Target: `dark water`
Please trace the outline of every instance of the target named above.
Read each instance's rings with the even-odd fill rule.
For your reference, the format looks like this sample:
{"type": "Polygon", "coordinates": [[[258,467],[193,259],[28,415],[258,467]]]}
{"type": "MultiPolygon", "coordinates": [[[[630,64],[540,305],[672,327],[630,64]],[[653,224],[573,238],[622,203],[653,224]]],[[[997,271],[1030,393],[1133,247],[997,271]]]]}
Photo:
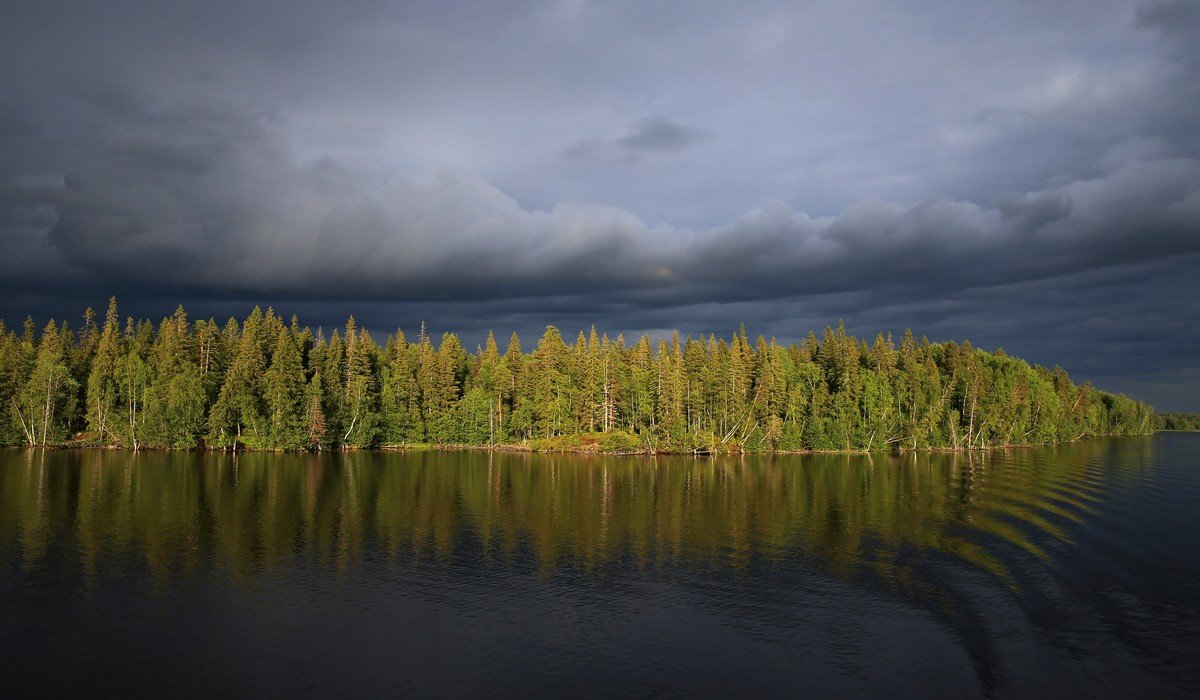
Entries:
{"type": "Polygon", "coordinates": [[[1065,447],[968,455],[761,457],[739,459],[615,458],[466,453],[381,453],[313,456],[128,453],[105,451],[0,451],[0,665],[6,695],[254,695],[744,696],[847,696],[1196,697],[1200,678],[1200,434],[1163,434],[1150,438],[1099,440],[1065,447]]]}

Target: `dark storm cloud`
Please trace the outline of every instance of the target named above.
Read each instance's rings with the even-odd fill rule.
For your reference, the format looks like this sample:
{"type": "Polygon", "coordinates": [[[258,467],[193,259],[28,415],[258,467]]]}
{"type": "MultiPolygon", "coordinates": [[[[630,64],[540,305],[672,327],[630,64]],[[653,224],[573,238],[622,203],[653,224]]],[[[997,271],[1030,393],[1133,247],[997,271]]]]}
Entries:
{"type": "Polygon", "coordinates": [[[352,312],[377,332],[426,320],[434,330],[459,330],[472,345],[488,327],[534,333],[544,324],[634,332],[730,332],[743,320],[752,330],[790,339],[842,317],[858,333],[911,328],[935,338],[969,338],[1179,407],[1200,408],[1179,386],[1197,377],[1200,234],[1200,22],[1195,3],[1062,3],[996,14],[984,33],[971,7],[934,12],[918,7],[864,13],[839,3],[813,5],[802,19],[785,3],[672,7],[535,1],[503,8],[355,3],[337,12],[288,4],[217,3],[198,10],[158,2],[69,12],[50,3],[17,8],[0,32],[0,317],[73,314],[117,292],[127,312],[160,317],[181,300],[196,314],[240,315],[258,301],[327,327],[352,312]],[[1045,27],[1076,28],[1046,40],[1045,27]]]}
{"type": "Polygon", "coordinates": [[[109,278],[217,292],[376,298],[395,295],[420,298],[481,298],[642,284],[656,275],[643,254],[650,231],[629,212],[592,204],[561,204],[548,211],[528,211],[494,187],[468,174],[447,172],[430,177],[383,176],[380,172],[345,166],[327,157],[300,164],[286,153],[282,138],[264,119],[209,104],[182,108],[140,105],[90,137],[61,184],[34,188],[57,214],[46,241],[75,266],[109,278]],[[594,260],[604,260],[607,266],[597,269],[594,260]]]}
{"type": "MultiPolygon", "coordinates": [[[[1046,191],[1001,195],[994,206],[932,198],[907,206],[871,200],[855,204],[836,217],[813,218],[778,202],[750,213],[728,226],[699,231],[649,226],[627,210],[585,203],[559,204],[548,210],[529,210],[493,186],[468,174],[448,172],[430,177],[391,176],[346,166],[326,157],[302,164],[290,156],[269,121],[208,104],[187,109],[144,106],[124,112],[104,134],[93,134],[59,187],[42,186],[43,203],[26,211],[56,212],[47,241],[75,266],[114,278],[218,292],[432,300],[543,296],[589,293],[637,297],[656,305],[764,298],[871,288],[935,297],[963,289],[1066,275],[1082,270],[1194,252],[1200,248],[1200,162],[1189,159],[1130,160],[1108,175],[1046,191]]],[[[34,204],[38,188],[28,188],[23,199],[34,204]]]]}

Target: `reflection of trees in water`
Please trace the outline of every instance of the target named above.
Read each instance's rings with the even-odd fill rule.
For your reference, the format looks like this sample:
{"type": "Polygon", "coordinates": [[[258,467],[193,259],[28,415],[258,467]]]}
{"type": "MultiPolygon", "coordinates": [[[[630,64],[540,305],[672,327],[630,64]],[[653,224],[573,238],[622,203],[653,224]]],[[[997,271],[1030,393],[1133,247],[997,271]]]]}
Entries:
{"type": "Polygon", "coordinates": [[[392,566],[411,560],[447,561],[455,555],[477,555],[502,565],[530,555],[544,574],[561,567],[599,572],[621,560],[642,567],[744,568],[751,560],[803,556],[841,575],[865,574],[917,596],[936,596],[936,583],[914,568],[913,551],[951,555],[1012,584],[1011,572],[993,544],[1042,559],[1047,541],[1070,542],[1070,524],[1087,518],[1107,489],[1144,477],[1150,441],[1127,439],[1007,452],[881,455],[753,456],[715,459],[586,457],[474,452],[358,453],[313,455],[158,453],[103,451],[8,451],[0,454],[0,548],[32,568],[55,547],[76,552],[84,577],[93,583],[113,558],[138,553],[159,585],[209,565],[239,581],[298,561],[347,571],[362,565],[364,556],[385,556],[392,566]]]}

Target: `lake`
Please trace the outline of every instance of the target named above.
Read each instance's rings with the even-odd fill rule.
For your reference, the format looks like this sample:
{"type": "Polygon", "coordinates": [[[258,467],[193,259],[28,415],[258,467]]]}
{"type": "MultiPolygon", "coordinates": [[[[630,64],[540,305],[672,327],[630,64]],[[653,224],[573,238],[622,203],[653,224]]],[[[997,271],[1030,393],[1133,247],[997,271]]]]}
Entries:
{"type": "Polygon", "coordinates": [[[311,455],[126,452],[101,450],[0,450],[0,664],[7,695],[294,695],[701,696],[1196,697],[1200,677],[1200,434],[1162,433],[1152,437],[1096,440],[1058,447],[974,453],[635,458],[478,452],[369,452],[311,455]]]}

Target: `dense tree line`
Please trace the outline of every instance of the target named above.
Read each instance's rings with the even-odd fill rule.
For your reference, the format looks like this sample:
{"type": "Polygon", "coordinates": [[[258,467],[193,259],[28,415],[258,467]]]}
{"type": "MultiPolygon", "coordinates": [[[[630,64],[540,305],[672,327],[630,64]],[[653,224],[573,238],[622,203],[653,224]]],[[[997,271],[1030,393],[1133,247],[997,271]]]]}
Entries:
{"type": "Polygon", "coordinates": [[[1172,431],[1200,431],[1200,414],[1190,413],[1171,412],[1158,414],[1155,417],[1156,428],[1159,430],[1172,431]]]}
{"type": "Polygon", "coordinates": [[[581,332],[571,344],[551,325],[528,353],[514,332],[502,352],[492,335],[472,354],[449,332],[435,344],[422,328],[412,342],[399,330],[380,345],[353,320],[327,335],[257,308],[242,322],[190,321],[182,307],[155,327],[149,320],[120,319],[114,298],[101,322],[89,309],[79,332],[51,320],[39,333],[30,318],[20,334],[0,325],[0,444],[50,445],[71,441],[127,447],[303,450],[422,444],[503,445],[631,451],[847,450],[947,448],[962,449],[1068,441],[1092,435],[1146,433],[1155,427],[1151,409],[1143,403],[1072,383],[1064,369],[1032,366],[999,350],[987,353],[964,343],[918,341],[908,331],[898,343],[880,334],[870,343],[847,335],[842,324],[789,346],[741,331],[730,338],[627,339],[581,332]]]}

